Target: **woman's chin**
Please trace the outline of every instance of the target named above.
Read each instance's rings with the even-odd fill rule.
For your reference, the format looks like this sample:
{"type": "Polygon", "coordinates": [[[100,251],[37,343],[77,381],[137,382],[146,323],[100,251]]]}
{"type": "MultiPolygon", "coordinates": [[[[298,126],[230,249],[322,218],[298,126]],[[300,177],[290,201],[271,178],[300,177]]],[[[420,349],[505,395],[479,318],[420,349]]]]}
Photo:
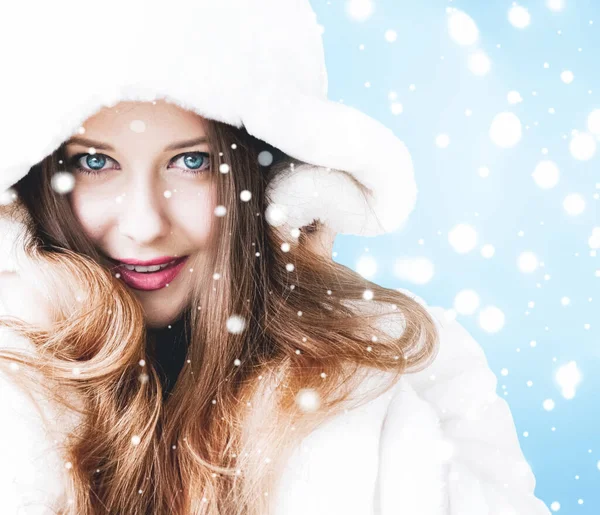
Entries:
{"type": "Polygon", "coordinates": [[[157,299],[147,300],[141,302],[144,313],[144,317],[147,327],[151,329],[156,329],[165,328],[169,325],[175,323],[180,317],[183,311],[184,307],[172,299],[166,302],[157,302],[157,299]]]}
{"type": "Polygon", "coordinates": [[[168,326],[173,324],[179,317],[178,316],[164,317],[151,317],[145,316],[145,320],[147,328],[155,330],[167,328],[168,326]]]}

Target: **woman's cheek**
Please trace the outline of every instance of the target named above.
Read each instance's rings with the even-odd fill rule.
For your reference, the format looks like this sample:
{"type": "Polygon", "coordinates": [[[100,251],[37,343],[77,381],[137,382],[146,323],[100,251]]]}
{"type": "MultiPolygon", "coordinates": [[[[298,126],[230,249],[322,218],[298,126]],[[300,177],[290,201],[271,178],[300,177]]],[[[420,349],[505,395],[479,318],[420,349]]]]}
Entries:
{"type": "Polygon", "coordinates": [[[76,217],[89,237],[95,240],[100,238],[103,230],[103,224],[107,222],[109,218],[109,209],[105,202],[93,195],[86,195],[82,192],[74,191],[71,196],[71,206],[76,217]]]}
{"type": "Polygon", "coordinates": [[[190,188],[190,190],[182,193],[175,206],[179,223],[187,227],[186,233],[193,235],[195,241],[201,243],[209,238],[215,220],[216,195],[214,189],[209,188],[195,189],[190,188]]]}

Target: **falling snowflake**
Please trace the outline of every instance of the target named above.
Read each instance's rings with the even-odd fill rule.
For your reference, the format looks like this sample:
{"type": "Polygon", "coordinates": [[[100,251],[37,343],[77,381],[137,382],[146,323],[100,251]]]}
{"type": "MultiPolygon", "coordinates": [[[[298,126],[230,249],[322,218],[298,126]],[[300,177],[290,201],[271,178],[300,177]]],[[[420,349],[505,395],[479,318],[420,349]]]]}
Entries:
{"type": "Polygon", "coordinates": [[[519,255],[517,265],[519,270],[524,273],[532,273],[537,269],[539,265],[537,256],[533,252],[529,251],[525,251],[519,255]]]}
{"type": "Polygon", "coordinates": [[[437,146],[440,148],[446,148],[448,147],[450,143],[450,139],[448,135],[446,134],[441,134],[437,136],[435,141],[437,146]]]}
{"type": "Polygon", "coordinates": [[[574,79],[574,73],[568,70],[566,70],[561,73],[561,80],[566,84],[571,84],[574,79]]]}
{"type": "Polygon", "coordinates": [[[287,221],[287,209],[283,206],[272,203],[267,206],[265,213],[265,218],[270,225],[277,227],[283,224],[287,221]]]}
{"type": "Polygon", "coordinates": [[[226,207],[222,205],[219,205],[215,207],[214,212],[215,216],[220,217],[226,216],[225,215],[227,211],[226,207]]]}
{"type": "Polygon", "coordinates": [[[576,216],[580,214],[584,211],[586,204],[585,200],[582,195],[575,193],[567,195],[563,201],[563,207],[567,214],[571,216],[576,216]]]}
{"type": "Polygon", "coordinates": [[[415,258],[402,258],[397,260],[394,265],[394,276],[405,281],[408,281],[414,284],[428,284],[432,279],[435,272],[435,266],[431,259],[423,257],[419,257],[415,258]]]}
{"type": "Polygon", "coordinates": [[[576,159],[582,161],[589,161],[595,154],[597,145],[596,140],[592,134],[584,132],[576,132],[573,136],[570,143],[569,148],[571,155],[576,159]]]}
{"type": "Polygon", "coordinates": [[[477,233],[474,228],[466,224],[458,224],[448,233],[448,241],[457,253],[464,254],[470,252],[476,246],[477,240],[477,233]]]}
{"type": "Polygon", "coordinates": [[[468,62],[468,67],[470,71],[474,74],[478,76],[483,76],[490,72],[491,66],[491,61],[487,54],[482,50],[477,50],[469,55],[468,62]]]}
{"type": "Polygon", "coordinates": [[[507,95],[507,99],[510,105],[511,104],[517,104],[523,102],[523,99],[518,91],[510,91],[507,95]]]}
{"type": "Polygon", "coordinates": [[[304,412],[313,412],[317,410],[320,406],[321,402],[319,394],[314,389],[304,388],[299,391],[295,398],[297,404],[300,409],[304,412]]]}
{"type": "Polygon", "coordinates": [[[372,0],[348,0],[346,4],[346,11],[349,16],[353,19],[357,21],[364,21],[368,19],[372,14],[374,10],[374,6],[372,0]]]}
{"type": "Polygon", "coordinates": [[[518,5],[514,5],[509,9],[508,16],[509,22],[515,27],[521,29],[525,28],[530,25],[531,20],[531,16],[529,12],[525,7],[518,5]]]}
{"type": "Polygon", "coordinates": [[[357,273],[359,273],[362,277],[369,278],[374,276],[377,270],[377,262],[373,256],[367,255],[369,256],[362,256],[359,258],[355,268],[357,273]]]}
{"type": "Polygon", "coordinates": [[[549,160],[543,160],[537,164],[532,175],[535,182],[541,189],[549,189],[555,187],[559,180],[560,172],[556,162],[549,160]]]}
{"type": "Polygon", "coordinates": [[[261,151],[258,155],[258,161],[261,166],[270,166],[272,163],[274,158],[271,152],[264,150],[265,151],[261,151]]]}
{"type": "Polygon", "coordinates": [[[478,41],[479,37],[479,31],[477,26],[473,19],[469,15],[462,11],[458,10],[453,10],[449,16],[447,24],[450,36],[457,44],[465,46],[472,45],[478,41]]]}
{"type": "Polygon", "coordinates": [[[240,198],[243,202],[247,202],[251,200],[252,196],[252,193],[248,190],[242,190],[240,193],[240,198]]]}
{"type": "Polygon", "coordinates": [[[509,148],[514,146],[521,140],[522,134],[522,127],[520,119],[514,113],[508,112],[503,112],[495,116],[491,124],[489,132],[491,140],[498,146],[504,148],[509,148]]]}
{"type": "Polygon", "coordinates": [[[475,313],[478,308],[480,304],[480,299],[478,294],[474,290],[466,289],[458,292],[455,297],[453,305],[455,310],[460,314],[465,315],[471,315],[475,313]]]}
{"type": "Polygon", "coordinates": [[[72,191],[74,187],[75,183],[75,178],[72,173],[65,171],[60,171],[52,175],[51,182],[51,186],[54,191],[60,194],[66,194],[72,191]]]}
{"type": "Polygon", "coordinates": [[[489,306],[479,311],[479,324],[484,331],[491,333],[495,333],[501,330],[504,325],[505,321],[505,316],[503,312],[498,308],[494,306],[489,306]]]}
{"type": "Polygon", "coordinates": [[[10,188],[0,193],[0,205],[2,206],[6,206],[11,204],[16,201],[18,197],[16,192],[14,188],[10,188]]]}
{"type": "Polygon", "coordinates": [[[231,315],[227,320],[226,325],[228,332],[234,334],[238,334],[242,333],[246,326],[246,322],[244,318],[238,315],[231,315]]]}

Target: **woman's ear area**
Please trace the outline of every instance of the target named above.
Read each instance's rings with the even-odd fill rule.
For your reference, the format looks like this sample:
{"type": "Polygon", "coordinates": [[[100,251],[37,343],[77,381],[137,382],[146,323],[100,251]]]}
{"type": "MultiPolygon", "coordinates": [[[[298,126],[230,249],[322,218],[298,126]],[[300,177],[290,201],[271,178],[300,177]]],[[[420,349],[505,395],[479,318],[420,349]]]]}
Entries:
{"type": "Polygon", "coordinates": [[[327,258],[331,258],[334,241],[337,233],[328,226],[318,221],[316,221],[305,228],[307,233],[307,246],[309,246],[313,252],[320,254],[327,258]]]}

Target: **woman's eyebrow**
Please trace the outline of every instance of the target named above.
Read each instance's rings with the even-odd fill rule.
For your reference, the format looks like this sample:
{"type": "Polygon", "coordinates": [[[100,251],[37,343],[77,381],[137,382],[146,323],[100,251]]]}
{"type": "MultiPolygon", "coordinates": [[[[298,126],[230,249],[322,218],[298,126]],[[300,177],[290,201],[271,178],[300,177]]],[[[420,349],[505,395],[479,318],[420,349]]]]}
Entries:
{"type": "Polygon", "coordinates": [[[96,149],[114,151],[114,150],[110,145],[98,142],[93,141],[85,138],[77,137],[73,137],[65,143],[65,146],[73,144],[77,144],[88,147],[92,147],[96,149]]]}
{"type": "Polygon", "coordinates": [[[193,146],[205,143],[208,141],[206,137],[199,137],[194,139],[181,141],[170,145],[165,148],[164,151],[176,150],[193,146]]]}
{"type": "MultiPolygon", "coordinates": [[[[76,144],[102,150],[115,151],[110,145],[79,137],[73,137],[67,141],[65,145],[76,144]]],[[[199,137],[193,139],[177,142],[170,145],[165,148],[163,151],[176,150],[193,146],[208,142],[207,137],[199,137]]]]}

